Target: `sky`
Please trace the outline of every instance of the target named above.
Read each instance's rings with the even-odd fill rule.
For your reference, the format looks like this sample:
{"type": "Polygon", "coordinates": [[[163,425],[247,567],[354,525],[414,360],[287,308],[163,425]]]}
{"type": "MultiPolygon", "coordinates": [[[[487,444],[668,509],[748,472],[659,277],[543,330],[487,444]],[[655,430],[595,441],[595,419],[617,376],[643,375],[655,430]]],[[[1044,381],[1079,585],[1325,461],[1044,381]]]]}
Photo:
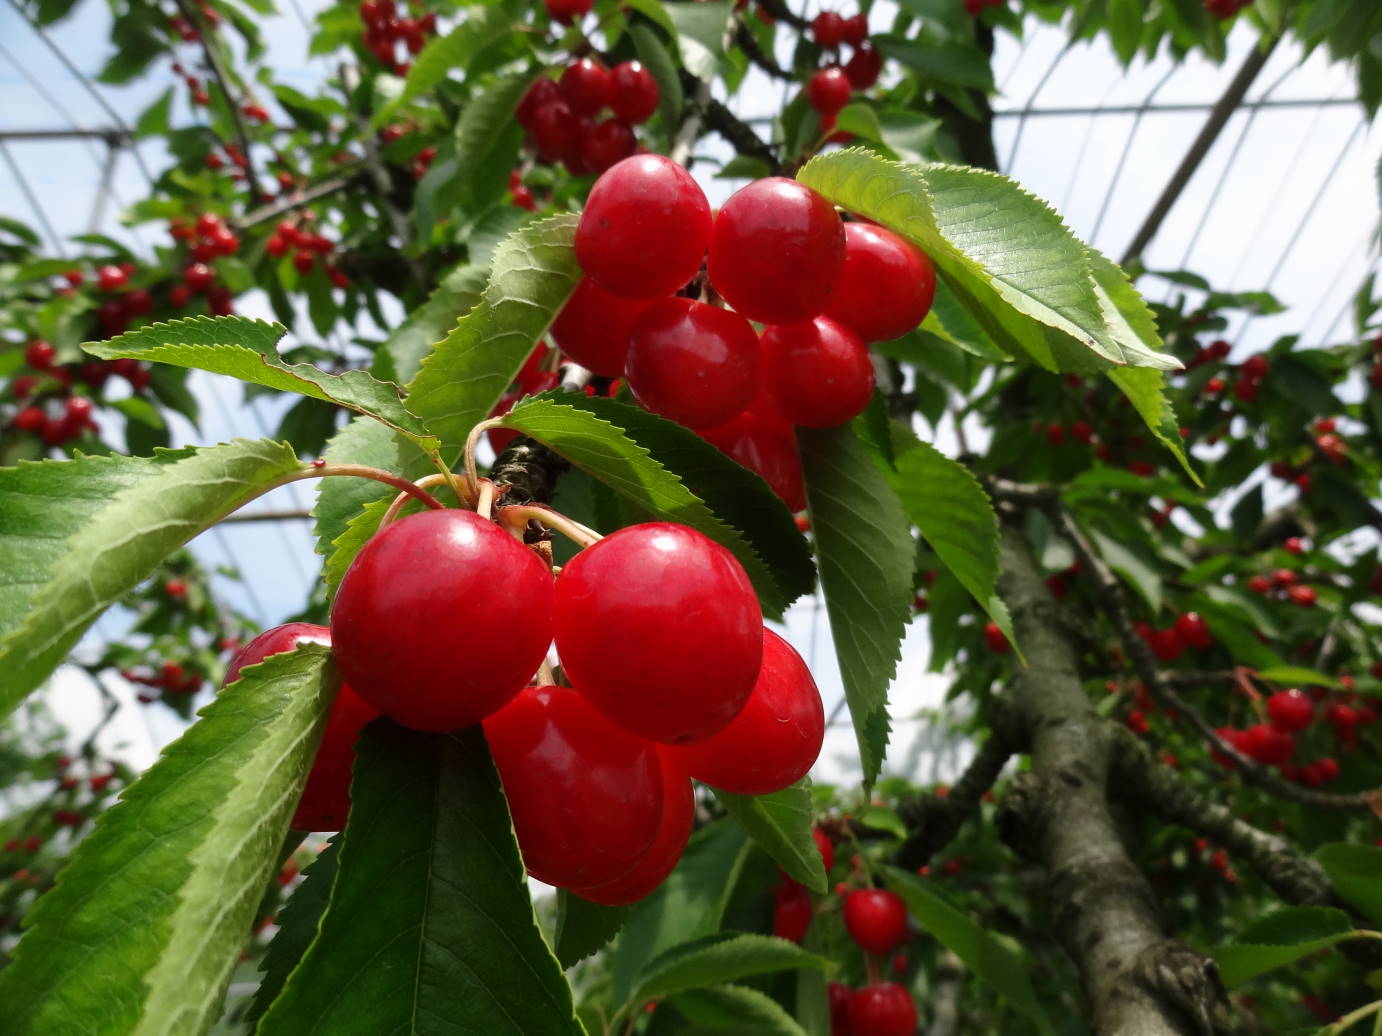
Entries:
{"type": "MultiPolygon", "coordinates": [[[[1240,352],[1259,349],[1281,334],[1303,331],[1306,344],[1338,340],[1349,333],[1348,300],[1376,259],[1377,187],[1372,176],[1382,134],[1353,103],[1349,69],[1280,45],[1146,252],[1148,269],[1193,269],[1229,290],[1270,289],[1290,307],[1285,315],[1236,322],[1228,334],[1240,352]],[[1287,106],[1253,108],[1261,99],[1287,106]]],[[[1118,260],[1205,118],[1206,110],[1158,110],[1163,106],[1208,106],[1220,95],[1254,42],[1249,30],[1235,31],[1223,67],[1195,58],[1176,68],[1167,60],[1138,61],[1125,73],[1102,42],[1067,45],[1060,30],[1034,24],[1021,42],[1001,35],[996,50],[995,140],[1004,171],[1057,208],[1075,234],[1118,260]],[[1108,108],[1101,114],[1041,115],[1041,111],[1108,108]]],[[[111,126],[113,112],[128,124],[176,78],[162,62],[153,75],[126,88],[108,88],[89,82],[107,53],[105,8],[88,0],[73,18],[47,33],[80,74],[71,73],[8,5],[0,8],[0,131],[111,126]]],[[[98,227],[146,252],[159,228],[126,229],[116,223],[120,210],[147,189],[139,163],[122,154],[113,169],[110,198],[97,210],[105,146],[97,142],[0,140],[0,211],[50,231],[64,249],[68,236],[98,227]]],[[[194,550],[209,563],[238,566],[249,586],[226,582],[219,592],[266,627],[299,609],[318,567],[306,521],[226,525],[195,540],[194,550]]],[[[947,681],[925,671],[929,649],[923,621],[911,626],[889,702],[895,725],[893,767],[919,766],[920,779],[951,776],[963,759],[940,725],[915,717],[941,701],[947,681]]],[[[198,373],[192,382],[204,410],[199,428],[177,419],[174,442],[211,443],[236,435],[263,436],[275,429],[281,402],[241,403],[237,387],[198,373]]],[[[785,632],[811,664],[830,714],[840,702],[842,689],[820,600],[805,600],[789,611],[785,632]]],[[[270,62],[284,80],[310,93],[331,69],[321,60],[306,57],[307,31],[290,3],[285,14],[263,24],[270,62]]],[[[129,704],[102,743],[143,766],[181,727],[170,712],[129,704]]],[[[82,675],[65,669],[55,678],[51,704],[79,738],[98,706],[82,675]]],[[[858,771],[852,733],[843,715],[830,730],[816,775],[823,780],[847,780],[858,771]]],[[[783,102],[783,87],[755,70],[731,105],[745,119],[768,114],[783,102]]],[[[308,508],[311,490],[290,485],[253,505],[265,509],[308,508]]],[[[695,172],[715,205],[739,187],[701,164],[695,172]]],[[[86,644],[121,635],[118,617],[98,622],[86,644]]],[[[1153,301],[1169,297],[1169,284],[1149,275],[1138,285],[1153,301]]],[[[146,167],[157,171],[165,161],[156,142],[142,145],[146,167]]],[[[939,449],[955,452],[954,431],[946,424],[933,437],[939,449]]],[[[875,30],[890,22],[892,7],[880,2],[871,13],[875,30]]],[[[179,124],[196,118],[180,96],[173,113],[179,124]]],[[[724,144],[710,140],[698,153],[728,157],[724,144]]],[[[790,59],[790,39],[779,32],[779,61],[790,59]]],[[[319,4],[304,0],[299,8],[308,19],[319,4]]],[[[250,315],[271,315],[252,303],[242,308],[250,315]]],[[[982,432],[970,427],[971,441],[983,443],[982,432]]]]}

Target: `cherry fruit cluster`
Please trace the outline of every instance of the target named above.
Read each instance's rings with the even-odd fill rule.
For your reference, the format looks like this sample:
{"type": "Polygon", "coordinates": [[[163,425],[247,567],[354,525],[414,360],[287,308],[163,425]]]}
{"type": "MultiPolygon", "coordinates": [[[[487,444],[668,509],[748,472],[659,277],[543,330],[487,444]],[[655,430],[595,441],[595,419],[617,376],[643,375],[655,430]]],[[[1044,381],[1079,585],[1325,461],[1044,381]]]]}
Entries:
{"type": "Polygon", "coordinates": [[[806,98],[820,117],[823,131],[833,129],[837,115],[849,102],[853,92],[867,90],[876,83],[882,69],[882,56],[869,41],[868,17],[860,11],[847,18],[834,11],[822,11],[813,18],[810,28],[813,39],[828,55],[828,63],[812,75],[806,86],[806,98]],[[854,51],[847,61],[840,63],[842,46],[847,44],[854,51]]]}
{"type": "MultiPolygon", "coordinates": [[[[524,94],[514,116],[527,133],[540,160],[550,163],[561,163],[573,176],[599,174],[638,151],[638,141],[633,127],[646,121],[658,107],[659,89],[653,76],[639,61],[625,61],[609,69],[594,58],[584,57],[571,61],[558,81],[546,76],[536,79],[524,94]]],[[[516,183],[509,186],[518,198],[516,183]]]]}
{"type": "Polygon", "coordinates": [[[365,27],[362,39],[363,47],[380,62],[384,68],[399,76],[406,75],[410,63],[407,57],[399,58],[400,43],[408,55],[416,55],[422,50],[428,39],[437,33],[437,19],[434,13],[428,12],[414,17],[405,12],[400,12],[392,0],[363,0],[359,7],[359,14],[365,27]]]}

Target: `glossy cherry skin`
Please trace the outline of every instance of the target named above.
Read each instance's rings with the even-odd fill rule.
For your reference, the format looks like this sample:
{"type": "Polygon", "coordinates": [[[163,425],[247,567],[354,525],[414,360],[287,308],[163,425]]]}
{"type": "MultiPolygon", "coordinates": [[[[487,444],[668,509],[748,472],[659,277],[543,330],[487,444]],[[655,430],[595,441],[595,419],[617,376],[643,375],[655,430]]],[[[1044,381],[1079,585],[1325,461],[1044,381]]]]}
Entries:
{"type": "Polygon", "coordinates": [[[630,330],[625,369],[630,389],[645,407],[689,428],[702,428],[722,424],[743,411],[756,397],[758,385],[758,336],[749,322],[739,314],[679,296],[655,302],[636,318],[630,330]]]}
{"type": "Polygon", "coordinates": [[[515,117],[521,126],[532,133],[537,112],[562,97],[555,81],[545,76],[534,81],[525,92],[515,111],[515,117]]]}
{"type": "Polygon", "coordinates": [[[593,0],[545,0],[545,7],[549,17],[557,23],[568,24],[579,19],[590,12],[593,6],[593,0]]]}
{"type": "Polygon", "coordinates": [[[861,12],[843,20],[842,30],[844,42],[854,47],[860,46],[867,40],[869,33],[869,28],[867,16],[861,12]]]}
{"type": "Polygon", "coordinates": [[[637,150],[637,140],[633,130],[628,124],[616,118],[609,118],[597,124],[584,135],[582,141],[582,158],[585,166],[597,173],[603,172],[622,160],[635,154],[637,150]]]}
{"type": "Polygon", "coordinates": [[[816,825],[813,829],[813,837],[821,854],[824,869],[828,875],[834,864],[835,852],[833,843],[820,827],[816,825]]]}
{"type": "Polygon", "coordinates": [[[727,423],[701,431],[702,436],[739,464],[759,475],[793,513],[805,509],[806,503],[802,469],[791,426],[779,417],[765,415],[754,405],[727,423]]]}
{"type": "Polygon", "coordinates": [[[790,878],[785,878],[775,891],[775,909],[773,935],[794,942],[800,942],[808,930],[813,917],[813,907],[809,890],[803,885],[790,878]]]}
{"type": "Polygon", "coordinates": [[[572,890],[575,894],[592,901],[610,906],[626,905],[643,899],[661,884],[676,866],[690,837],[694,815],[694,793],[692,783],[669,752],[658,749],[662,769],[663,805],[661,822],[652,845],[637,861],[629,873],[607,884],[572,890]]]}
{"type": "Polygon", "coordinates": [[[614,90],[609,72],[600,64],[589,57],[576,60],[564,70],[559,83],[560,94],[577,115],[593,115],[609,105],[614,90]]]}
{"type": "Polygon", "coordinates": [[[583,270],[610,292],[632,298],[652,299],[675,293],[697,274],[710,237],[711,219],[708,201],[690,173],[670,159],[656,155],[636,155],[621,161],[602,174],[593,186],[578,225],[574,241],[577,258],[583,270]]]}
{"type": "Polygon", "coordinates": [[[579,153],[582,140],[582,127],[579,119],[565,102],[559,99],[540,107],[534,115],[531,132],[540,157],[549,163],[561,161],[579,153]]]}
{"type": "Polygon", "coordinates": [[[819,46],[825,49],[833,49],[839,46],[844,37],[844,19],[838,13],[830,11],[823,11],[813,18],[811,24],[812,37],[819,46]]]}
{"type": "Polygon", "coordinates": [[[767,794],[788,786],[806,774],[819,756],[824,734],[824,713],[820,694],[806,664],[792,646],[772,631],[763,629],[762,665],[746,705],[723,730],[702,741],[678,748],[682,762],[693,777],[722,791],[750,795],[767,794]]]}
{"type": "Polygon", "coordinates": [[[809,103],[822,116],[834,116],[848,104],[852,93],[852,87],[845,73],[841,68],[832,66],[818,70],[808,82],[806,91],[809,103]]]}
{"type": "Polygon", "coordinates": [[[577,693],[567,687],[526,687],[509,704],[483,721],[484,730],[508,800],[516,835],[528,872],[537,879],[559,887],[582,888],[612,882],[629,873],[653,844],[661,822],[664,798],[660,760],[655,747],[612,724],[577,693]]]}
{"type": "Polygon", "coordinates": [[[855,992],[849,1007],[849,1017],[853,1036],[913,1036],[918,1021],[915,1005],[906,989],[895,983],[888,982],[866,987],[855,992]]]}
{"type": "Polygon", "coordinates": [[[504,705],[526,684],[544,658],[552,637],[554,587],[550,571],[535,554],[493,524],[466,510],[430,510],[401,519],[374,536],[360,551],[341,582],[330,614],[335,656],[343,677],[362,697],[399,724],[418,730],[450,730],[474,724],[504,705]]]}
{"type": "Polygon", "coordinates": [[[749,698],[759,672],[763,649],[761,610],[749,580],[733,554],[695,530],[671,523],[648,523],[623,528],[577,554],[561,571],[556,587],[556,643],[563,667],[572,684],[615,723],[648,739],[677,745],[704,739],[728,726],[749,698]]]}
{"type": "Polygon", "coordinates": [[[616,116],[630,124],[637,125],[647,120],[657,108],[660,95],[657,83],[651,72],[638,61],[625,61],[615,66],[610,73],[612,92],[609,104],[616,116]]]}
{"type": "MultiPolygon", "coordinates": [[[[342,684],[332,706],[322,738],[290,826],[295,830],[333,832],[344,828],[350,804],[349,792],[355,755],[354,747],[363,727],[379,716],[379,711],[362,699],[346,684],[342,684]]],[[[331,645],[331,631],[326,627],[308,623],[290,623],[266,631],[242,647],[228,666],[222,686],[227,686],[236,681],[242,668],[256,664],[277,653],[295,650],[298,644],[307,642],[331,645]]]]}
{"type": "Polygon", "coordinates": [[[1213,638],[1206,622],[1198,613],[1192,612],[1179,615],[1173,627],[1182,642],[1198,650],[1207,650],[1213,646],[1213,638]]]}
{"type": "Polygon", "coordinates": [[[598,375],[609,377],[623,377],[627,355],[629,333],[637,317],[653,303],[647,300],[630,299],[608,292],[588,276],[582,278],[551,326],[552,337],[559,347],[570,359],[598,375]]]}
{"type": "Polygon", "coordinates": [[[1295,688],[1274,693],[1267,699],[1266,706],[1268,716],[1273,726],[1285,731],[1294,732],[1303,730],[1310,726],[1315,716],[1315,703],[1307,696],[1295,688]]]}
{"type": "Polygon", "coordinates": [[[832,981],[828,986],[828,997],[831,1025],[831,1036],[853,1036],[849,1016],[849,1008],[854,998],[854,991],[846,985],[832,981]]]}
{"type": "Polygon", "coordinates": [[[1263,765],[1279,765],[1289,762],[1294,754],[1294,741],[1292,733],[1269,724],[1258,724],[1248,728],[1243,739],[1244,753],[1263,765]]]}
{"type": "Polygon", "coordinates": [[[862,43],[844,65],[844,72],[854,90],[862,91],[871,88],[877,81],[881,73],[883,61],[881,53],[869,43],[862,43]]]}
{"type": "Polygon", "coordinates": [[[844,919],[848,933],[862,949],[875,954],[888,954],[903,940],[907,932],[907,915],[905,905],[898,895],[886,889],[863,888],[851,891],[844,899],[844,919]]]}
{"type": "Polygon", "coordinates": [[[826,314],[850,328],[865,342],[887,341],[908,333],[920,324],[931,308],[936,288],[935,271],[929,259],[920,251],[892,231],[868,223],[852,222],[845,225],[846,259],[826,314]]]}
{"type": "Polygon", "coordinates": [[[716,291],[734,308],[749,319],[768,324],[787,324],[808,319],[826,310],[844,261],[845,230],[833,206],[813,189],[787,178],[771,177],[752,182],[729,198],[715,219],[709,245],[708,272],[716,291]]]}
{"type": "Polygon", "coordinates": [[[873,392],[875,380],[872,362],[867,347],[853,331],[829,317],[818,317],[810,321],[766,327],[760,340],[763,351],[764,383],[768,394],[782,415],[793,424],[817,428],[833,427],[851,419],[865,408],[873,392]]]}

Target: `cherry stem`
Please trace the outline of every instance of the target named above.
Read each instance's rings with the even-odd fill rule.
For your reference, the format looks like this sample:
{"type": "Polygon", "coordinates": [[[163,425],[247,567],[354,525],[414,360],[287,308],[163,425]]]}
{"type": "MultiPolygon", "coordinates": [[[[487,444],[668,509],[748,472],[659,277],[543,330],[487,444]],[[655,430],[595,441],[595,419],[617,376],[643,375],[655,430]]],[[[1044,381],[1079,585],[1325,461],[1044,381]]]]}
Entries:
{"type": "Polygon", "coordinates": [[[463,450],[463,463],[467,495],[469,499],[469,506],[474,507],[479,496],[479,480],[475,457],[475,450],[481,435],[489,429],[503,426],[504,418],[493,418],[481,422],[473,427],[468,436],[463,450]]]}
{"type": "Polygon", "coordinates": [[[535,685],[540,687],[549,686],[554,686],[556,682],[553,669],[548,659],[544,658],[535,676],[534,681],[535,685]]]}
{"type": "Polygon", "coordinates": [[[877,956],[869,951],[864,954],[866,969],[866,974],[869,985],[878,985],[880,982],[880,969],[878,963],[877,956]]]}
{"type": "Polygon", "coordinates": [[[592,545],[603,538],[600,534],[545,506],[534,504],[502,506],[498,511],[498,518],[500,522],[519,533],[529,520],[536,520],[549,528],[560,532],[584,548],[592,545]]]}
{"type": "Polygon", "coordinates": [[[270,491],[293,482],[331,476],[350,476],[368,478],[391,486],[420,501],[431,509],[443,510],[443,504],[413,482],[386,470],[358,464],[325,464],[318,461],[308,467],[281,477],[228,510],[217,519],[223,518],[248,503],[270,491]]]}
{"type": "MultiPolygon", "coordinates": [[[[405,491],[398,494],[382,517],[376,531],[381,531],[395,521],[402,509],[410,498],[415,498],[415,493],[405,491]]],[[[413,489],[420,490],[451,481],[448,477],[440,473],[426,476],[410,484],[413,489]]]]}
{"type": "Polygon", "coordinates": [[[480,518],[489,519],[491,515],[496,493],[494,483],[488,479],[481,479],[479,483],[476,506],[476,512],[480,518]]]}
{"type": "Polygon", "coordinates": [[[462,502],[467,501],[462,485],[453,472],[442,460],[439,453],[433,453],[430,458],[448,485],[457,500],[462,502]]]}

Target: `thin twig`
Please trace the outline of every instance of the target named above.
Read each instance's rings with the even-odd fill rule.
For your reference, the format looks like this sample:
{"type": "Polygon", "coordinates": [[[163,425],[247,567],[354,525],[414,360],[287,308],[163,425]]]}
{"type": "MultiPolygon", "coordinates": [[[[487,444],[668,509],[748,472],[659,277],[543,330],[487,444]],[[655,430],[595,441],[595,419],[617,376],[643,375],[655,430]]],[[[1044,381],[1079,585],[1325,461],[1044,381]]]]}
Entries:
{"type": "Polygon", "coordinates": [[[365,162],[359,162],[347,167],[340,172],[315,184],[252,210],[233,223],[235,229],[242,230],[277,219],[291,212],[305,207],[322,198],[338,192],[352,185],[366,173],[365,162]]]}
{"type": "Polygon", "coordinates": [[[198,12],[194,12],[192,5],[185,0],[174,0],[182,16],[195,30],[204,56],[225,99],[239,145],[244,156],[246,179],[252,200],[257,200],[260,195],[258,182],[253,163],[250,138],[237,100],[230,88],[230,79],[209,39],[210,28],[203,23],[198,12]]]}

